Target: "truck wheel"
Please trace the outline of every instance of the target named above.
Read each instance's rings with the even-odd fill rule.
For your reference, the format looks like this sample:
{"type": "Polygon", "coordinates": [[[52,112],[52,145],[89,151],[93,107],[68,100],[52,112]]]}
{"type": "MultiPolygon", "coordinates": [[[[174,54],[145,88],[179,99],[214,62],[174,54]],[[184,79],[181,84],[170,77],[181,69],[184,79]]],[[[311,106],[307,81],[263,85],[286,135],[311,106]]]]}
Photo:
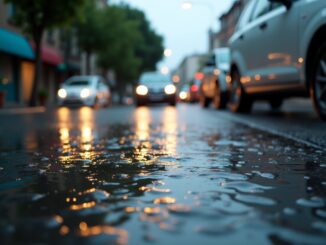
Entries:
{"type": "Polygon", "coordinates": [[[225,92],[221,91],[219,86],[217,83],[216,88],[216,89],[213,100],[213,104],[215,109],[225,109],[227,104],[227,92],[225,92]]]}
{"type": "Polygon", "coordinates": [[[310,85],[310,90],[312,101],[313,99],[314,106],[319,116],[322,120],[326,120],[326,43],[325,41],[318,50],[314,60],[310,85]]]}
{"type": "Polygon", "coordinates": [[[96,96],[94,100],[93,105],[91,107],[95,109],[99,107],[99,100],[97,96],[96,96]]]}
{"type": "Polygon", "coordinates": [[[279,110],[282,106],[283,102],[283,99],[273,99],[269,101],[269,102],[271,109],[275,110],[279,110]]]}
{"type": "Polygon", "coordinates": [[[137,99],[135,99],[135,106],[137,107],[144,106],[145,105],[144,101],[137,99]]]}
{"type": "Polygon", "coordinates": [[[202,108],[207,108],[209,106],[210,102],[210,100],[202,93],[200,93],[200,104],[202,108]]]}
{"type": "Polygon", "coordinates": [[[240,81],[240,75],[238,71],[234,70],[231,74],[231,84],[229,101],[228,105],[229,109],[233,112],[240,113],[249,113],[251,110],[253,102],[253,100],[246,94],[240,81]]]}

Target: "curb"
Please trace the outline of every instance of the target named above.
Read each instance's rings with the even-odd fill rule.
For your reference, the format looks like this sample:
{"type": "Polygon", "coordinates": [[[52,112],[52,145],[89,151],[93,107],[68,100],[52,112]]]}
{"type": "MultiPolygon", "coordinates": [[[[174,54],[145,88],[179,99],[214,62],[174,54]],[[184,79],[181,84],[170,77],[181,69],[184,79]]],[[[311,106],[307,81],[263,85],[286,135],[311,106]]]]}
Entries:
{"type": "Polygon", "coordinates": [[[22,108],[4,108],[0,109],[0,115],[15,114],[20,114],[37,113],[43,113],[47,110],[46,109],[45,107],[24,107],[22,108]]]}

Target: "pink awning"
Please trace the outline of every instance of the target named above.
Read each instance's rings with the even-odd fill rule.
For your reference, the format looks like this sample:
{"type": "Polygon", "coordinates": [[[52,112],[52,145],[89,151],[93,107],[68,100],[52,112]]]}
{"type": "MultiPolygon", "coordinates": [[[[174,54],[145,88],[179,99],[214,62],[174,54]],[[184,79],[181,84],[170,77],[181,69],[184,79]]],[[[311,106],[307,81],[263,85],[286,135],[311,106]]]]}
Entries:
{"type": "MultiPolygon", "coordinates": [[[[60,51],[53,47],[47,46],[48,45],[43,45],[42,48],[42,61],[45,63],[52,65],[58,65],[62,63],[63,61],[62,54],[61,56],[60,51]]],[[[34,42],[31,41],[31,45],[35,51],[35,46],[34,42]]]]}

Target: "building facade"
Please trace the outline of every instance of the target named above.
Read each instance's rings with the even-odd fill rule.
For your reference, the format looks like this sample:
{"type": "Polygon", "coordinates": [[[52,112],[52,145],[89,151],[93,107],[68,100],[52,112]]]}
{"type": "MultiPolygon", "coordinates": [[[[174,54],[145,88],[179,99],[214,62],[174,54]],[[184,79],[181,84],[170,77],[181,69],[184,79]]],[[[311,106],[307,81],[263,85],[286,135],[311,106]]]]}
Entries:
{"type": "Polygon", "coordinates": [[[209,35],[210,43],[211,43],[210,48],[211,50],[216,48],[223,47],[227,47],[228,45],[228,41],[234,32],[238,21],[241,14],[245,6],[249,0],[236,0],[228,11],[223,14],[219,17],[220,27],[221,25],[220,30],[216,33],[211,34],[209,35]]]}
{"type": "Polygon", "coordinates": [[[14,12],[14,7],[10,4],[6,4],[2,1],[0,1],[0,75],[0,90],[5,96],[5,100],[11,103],[22,103],[24,92],[23,84],[28,83],[27,74],[32,72],[32,68],[27,66],[34,60],[34,52],[28,41],[20,32],[17,28],[10,24],[10,19],[14,12]]]}
{"type": "Polygon", "coordinates": [[[185,57],[183,60],[177,68],[173,73],[173,76],[178,76],[180,84],[188,84],[194,79],[197,72],[199,72],[203,65],[207,57],[206,55],[200,54],[195,54],[185,57]]]}

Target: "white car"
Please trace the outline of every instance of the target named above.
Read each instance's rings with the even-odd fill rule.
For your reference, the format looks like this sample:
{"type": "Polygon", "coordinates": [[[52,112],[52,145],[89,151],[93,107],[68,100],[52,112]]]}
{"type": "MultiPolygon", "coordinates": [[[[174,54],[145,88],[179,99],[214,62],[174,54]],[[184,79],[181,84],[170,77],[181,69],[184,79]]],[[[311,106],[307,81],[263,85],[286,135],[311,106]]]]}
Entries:
{"type": "Polygon", "coordinates": [[[250,112],[253,101],[258,99],[269,100],[272,108],[279,108],[282,104],[283,99],[293,96],[311,96],[315,106],[316,110],[322,119],[326,119],[326,0],[250,0],[247,5],[239,20],[235,33],[230,39],[231,57],[231,67],[229,83],[229,108],[235,112],[250,112]]]}
{"type": "Polygon", "coordinates": [[[103,78],[99,76],[73,76],[63,83],[57,93],[58,97],[58,106],[65,105],[79,105],[94,106],[98,105],[102,106],[106,106],[110,104],[111,95],[109,87],[106,84],[103,78]]]}

